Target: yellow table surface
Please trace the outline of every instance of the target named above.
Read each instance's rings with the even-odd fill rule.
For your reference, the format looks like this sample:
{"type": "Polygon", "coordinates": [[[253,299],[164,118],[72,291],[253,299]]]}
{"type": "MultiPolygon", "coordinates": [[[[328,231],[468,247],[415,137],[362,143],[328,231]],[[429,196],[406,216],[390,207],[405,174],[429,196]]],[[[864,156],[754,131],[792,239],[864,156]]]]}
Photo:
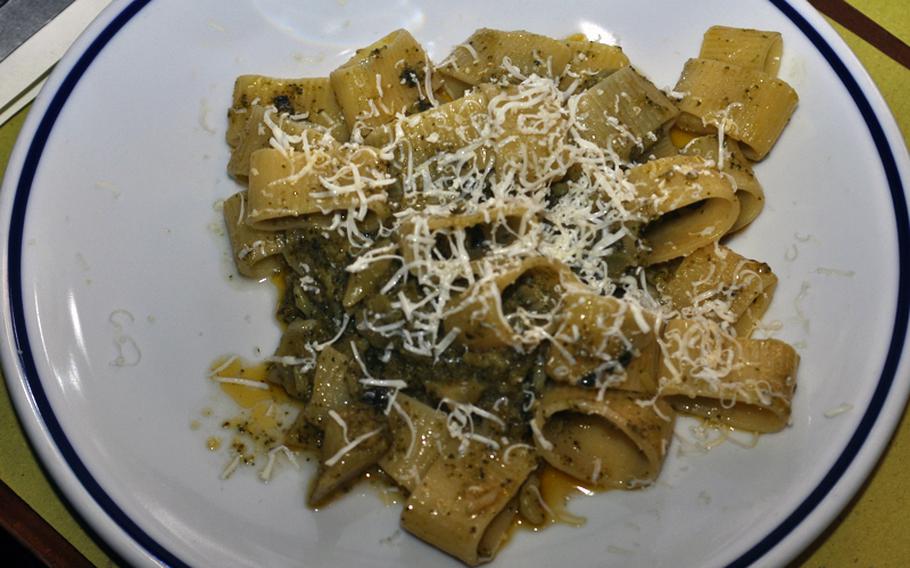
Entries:
{"type": "MultiPolygon", "coordinates": [[[[793,566],[818,567],[852,566],[881,568],[910,566],[910,433],[910,419],[907,411],[884,456],[871,477],[847,508],[820,538],[795,562],[793,566]]],[[[0,478],[96,565],[105,566],[113,564],[101,545],[87,532],[83,525],[63,502],[37,462],[18,421],[5,388],[0,388],[0,478]]],[[[910,71],[881,53],[877,49],[837,24],[831,22],[869,71],[896,117],[906,142],[910,139],[910,71]]],[[[910,43],[910,5],[904,0],[852,0],[852,4],[906,43],[910,43]]],[[[27,112],[26,108],[0,129],[0,177],[4,171],[13,144],[27,112]]]]}

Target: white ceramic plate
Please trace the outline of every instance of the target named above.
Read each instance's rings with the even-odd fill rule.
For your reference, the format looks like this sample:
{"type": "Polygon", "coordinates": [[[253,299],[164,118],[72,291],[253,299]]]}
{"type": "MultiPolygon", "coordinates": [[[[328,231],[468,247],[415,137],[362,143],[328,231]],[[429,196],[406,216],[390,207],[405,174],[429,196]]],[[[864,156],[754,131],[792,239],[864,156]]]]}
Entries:
{"type": "Polygon", "coordinates": [[[130,563],[237,566],[452,566],[456,561],[398,531],[398,507],[384,506],[372,491],[355,494],[316,514],[304,508],[304,474],[285,466],[264,486],[249,467],[220,482],[225,455],[204,450],[204,438],[219,426],[200,418],[200,410],[224,400],[205,374],[215,355],[232,352],[250,357],[273,350],[279,333],[271,315],[273,294],[268,288],[234,280],[213,202],[238,190],[226,174],[225,116],[234,77],[245,72],[289,76],[323,76],[359,47],[397,27],[408,27],[437,61],[477,27],[522,28],[556,36],[580,31],[620,41],[635,64],[661,86],[672,86],[686,58],[697,54],[702,32],[713,23],[781,30],[786,46],[781,76],[799,91],[801,105],[771,156],[757,170],[768,194],[766,212],[732,244],[739,252],[769,262],[782,279],[767,319],[783,322],[778,336],[796,345],[802,356],[792,427],[747,449],[728,443],[704,455],[678,455],[676,444],[658,485],[640,492],[613,492],[573,502],[572,510],[590,519],[582,529],[556,525],[538,534],[518,534],[496,560],[500,566],[552,566],[560,563],[665,566],[781,564],[807,545],[845,504],[875,463],[903,408],[910,382],[906,344],[910,259],[906,200],[902,188],[910,171],[903,141],[872,83],[842,42],[805,2],[635,2],[579,0],[520,2],[344,2],[138,0],[114,2],[61,62],[32,110],[10,163],[2,193],[4,370],[16,407],[39,455],[59,486],[88,523],[130,563]],[[825,413],[846,404],[851,409],[830,419],[825,413]],[[132,367],[113,365],[121,353],[132,367]]]}

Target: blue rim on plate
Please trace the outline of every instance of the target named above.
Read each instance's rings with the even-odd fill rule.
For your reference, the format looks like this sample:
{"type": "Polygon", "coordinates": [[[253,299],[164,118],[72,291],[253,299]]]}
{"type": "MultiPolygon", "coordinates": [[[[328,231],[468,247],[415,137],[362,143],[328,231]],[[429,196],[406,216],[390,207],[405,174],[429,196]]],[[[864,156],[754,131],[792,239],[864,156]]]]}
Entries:
{"type": "MultiPolygon", "coordinates": [[[[91,474],[73,447],[54,413],[37,371],[28,339],[23,295],[21,267],[25,216],[31,189],[43,152],[52,130],[71,93],[95,59],[117,33],[152,0],[133,0],[102,29],[69,71],[41,118],[26,154],[16,187],[9,230],[7,277],[13,336],[29,394],[55,445],[82,486],[111,520],[158,561],[173,566],[187,565],[141,529],[113,500],[91,474]]],[[[898,168],[883,129],[865,94],[845,64],[818,31],[794,8],[785,0],[770,0],[811,42],[829,64],[847,90],[864,119],[881,161],[890,191],[897,232],[899,261],[897,306],[889,348],[881,375],[868,407],[844,449],[827,473],[812,492],[773,530],[728,566],[735,567],[750,565],[763,557],[804,521],[817,507],[843,476],[863,446],[879,416],[893,384],[906,339],[910,306],[910,224],[898,168]]]]}

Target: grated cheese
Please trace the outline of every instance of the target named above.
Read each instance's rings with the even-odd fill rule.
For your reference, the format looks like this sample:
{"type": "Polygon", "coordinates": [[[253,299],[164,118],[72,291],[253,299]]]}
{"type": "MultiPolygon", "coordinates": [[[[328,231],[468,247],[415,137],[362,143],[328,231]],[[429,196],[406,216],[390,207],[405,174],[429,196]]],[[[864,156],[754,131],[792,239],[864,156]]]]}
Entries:
{"type": "Polygon", "coordinates": [[[848,412],[853,409],[853,405],[848,403],[843,403],[843,404],[828,410],[823,413],[826,418],[833,418],[842,414],[848,412]]]}
{"type": "Polygon", "coordinates": [[[216,377],[212,377],[215,381],[220,383],[231,384],[262,390],[267,390],[270,388],[268,384],[260,381],[242,378],[232,377],[214,376],[216,377]]]}
{"type": "Polygon", "coordinates": [[[373,436],[379,433],[382,429],[376,429],[357,437],[343,447],[331,457],[325,460],[324,464],[329,467],[334,466],[339,461],[348,453],[354,449],[363,442],[373,436]]]}
{"type": "Polygon", "coordinates": [[[232,475],[239,465],[241,461],[241,456],[236,454],[230,463],[225,467],[220,476],[220,480],[226,480],[232,475]]]}

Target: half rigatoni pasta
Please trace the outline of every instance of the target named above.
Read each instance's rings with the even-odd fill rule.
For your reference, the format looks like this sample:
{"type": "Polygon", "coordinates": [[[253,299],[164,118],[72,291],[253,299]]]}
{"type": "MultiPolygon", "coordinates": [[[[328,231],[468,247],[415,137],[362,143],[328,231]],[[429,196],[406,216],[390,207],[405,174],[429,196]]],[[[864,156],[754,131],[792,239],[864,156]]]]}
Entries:
{"type": "Polygon", "coordinates": [[[778,279],[767,264],[746,258],[723,246],[708,245],[697,250],[685,258],[663,285],[662,291],[683,318],[704,317],[734,331],[738,337],[749,337],[770,304],[778,279]]]}
{"type": "Polygon", "coordinates": [[[254,229],[247,222],[247,192],[238,192],[225,201],[223,205],[223,213],[235,264],[238,270],[242,275],[258,279],[269,275],[280,266],[280,256],[285,244],[284,235],[279,233],[254,229]]]}
{"type": "Polygon", "coordinates": [[[652,83],[631,67],[623,67],[587,90],[578,99],[575,111],[580,137],[614,153],[622,160],[627,160],[634,154],[641,154],[657,140],[656,132],[679,114],[676,106],[652,83]]]}
{"type": "Polygon", "coordinates": [[[698,157],[679,156],[658,159],[633,168],[629,171],[628,179],[636,188],[639,208],[649,220],[641,235],[652,249],[642,259],[646,265],[667,261],[684,256],[705,245],[716,241],[728,232],[738,219],[740,206],[730,180],[719,172],[714,165],[698,157]]]}
{"type": "Polygon", "coordinates": [[[704,133],[721,130],[726,135],[742,143],[742,151],[749,159],[760,160],[765,157],[777,140],[795,110],[798,100],[796,92],[785,82],[764,72],[708,59],[689,59],[674,90],[685,94],[678,104],[681,115],[679,125],[685,129],[704,133]]]}
{"type": "Polygon", "coordinates": [[[636,488],[649,485],[656,479],[661,469],[672,434],[675,414],[671,407],[659,399],[651,404],[639,404],[646,401],[624,392],[612,391],[600,393],[595,389],[572,387],[555,387],[546,393],[540,403],[535,419],[536,429],[535,444],[542,457],[552,466],[593,486],[620,488],[636,488]]]}
{"type": "Polygon", "coordinates": [[[709,320],[689,320],[679,319],[668,322],[663,334],[660,379],[660,395],[679,411],[696,415],[736,428],[758,432],[775,432],[784,428],[789,420],[799,356],[790,345],[775,339],[754,340],[734,338],[722,330],[719,325],[709,320]]]}
{"type": "Polygon", "coordinates": [[[538,466],[534,451],[524,447],[514,448],[508,455],[481,447],[475,447],[462,456],[445,456],[432,465],[405,505],[401,518],[403,528],[470,565],[476,565],[491,560],[505,540],[517,511],[513,499],[529,474],[538,466]]]}
{"type": "Polygon", "coordinates": [[[573,50],[563,42],[544,36],[524,31],[506,31],[483,28],[478,30],[462,43],[457,45],[440,67],[440,72],[468,84],[493,83],[502,78],[518,81],[533,74],[549,77],[559,77],[573,55],[573,50]]]}
{"type": "Polygon", "coordinates": [[[300,136],[306,140],[305,149],[299,152],[289,153],[272,148],[262,149],[252,153],[250,159],[247,223],[256,228],[271,230],[287,228],[299,222],[304,215],[325,214],[354,207],[361,220],[368,210],[383,216],[387,215],[385,187],[388,181],[383,165],[379,162],[375,150],[363,148],[352,151],[339,146],[319,133],[305,132],[300,136]]]}
{"type": "Polygon", "coordinates": [[[696,155],[715,162],[719,170],[731,177],[736,189],[736,197],[740,205],[739,215],[733,226],[729,230],[730,234],[743,228],[753,221],[762,211],[765,201],[764,191],[755,174],[751,164],[742,152],[739,143],[728,138],[721,143],[716,135],[699,136],[691,141],[679,152],[686,155],[696,155]]]}
{"type": "Polygon", "coordinates": [[[328,78],[283,79],[257,75],[242,75],[236,79],[233,94],[233,103],[228,112],[228,126],[226,137],[230,147],[235,148],[241,143],[242,133],[249,120],[251,108],[255,106],[274,107],[277,113],[291,116],[328,129],[339,142],[346,142],[349,137],[349,130],[328,78]]]}
{"type": "Polygon", "coordinates": [[[719,26],[713,26],[704,33],[699,58],[716,60],[764,72],[772,76],[776,76],[779,69],[783,46],[781,34],[777,32],[719,26]]]}
{"type": "Polygon", "coordinates": [[[432,106],[433,93],[440,83],[433,76],[433,68],[424,50],[408,31],[401,29],[391,33],[372,44],[356,51],[352,58],[330,74],[331,85],[348,125],[361,125],[368,129],[390,122],[399,113],[409,114],[432,106]]]}

